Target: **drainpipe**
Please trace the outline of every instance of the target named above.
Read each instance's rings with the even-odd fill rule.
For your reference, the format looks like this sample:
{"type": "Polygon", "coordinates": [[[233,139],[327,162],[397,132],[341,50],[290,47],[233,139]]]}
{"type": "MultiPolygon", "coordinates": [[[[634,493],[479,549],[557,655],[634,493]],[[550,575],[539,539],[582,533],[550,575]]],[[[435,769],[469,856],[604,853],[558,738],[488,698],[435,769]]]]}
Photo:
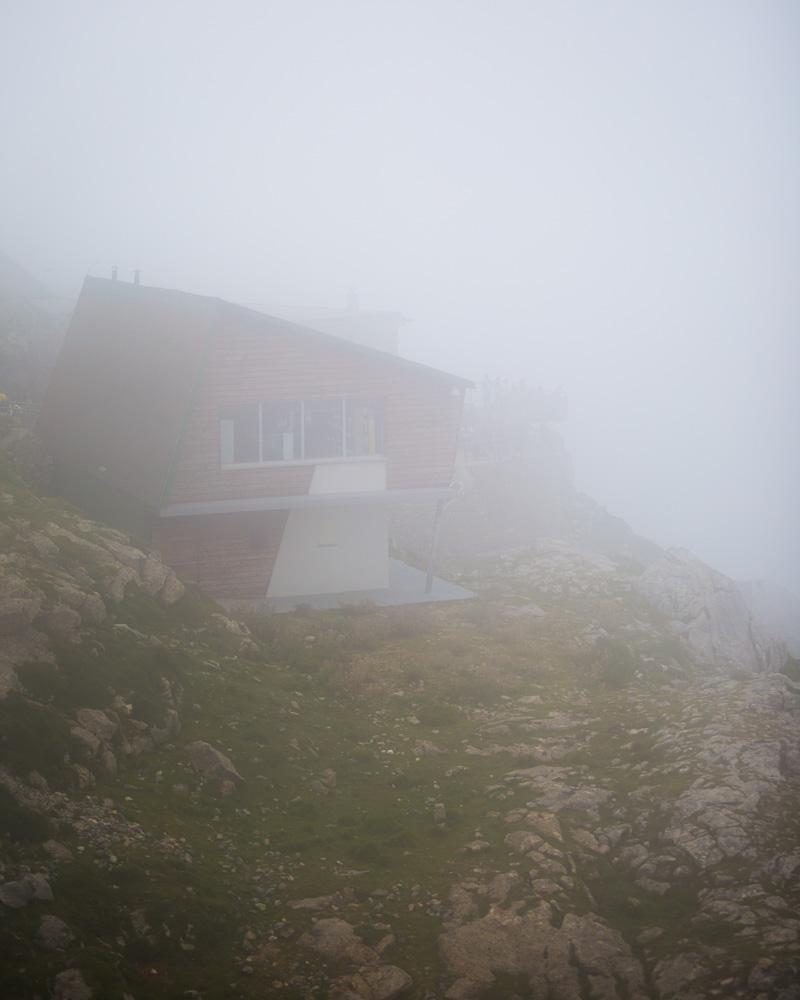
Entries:
{"type": "Polygon", "coordinates": [[[434,518],[434,523],[426,577],[425,590],[426,595],[432,593],[436,558],[440,530],[441,518],[445,505],[444,499],[440,498],[437,502],[434,518]]]}

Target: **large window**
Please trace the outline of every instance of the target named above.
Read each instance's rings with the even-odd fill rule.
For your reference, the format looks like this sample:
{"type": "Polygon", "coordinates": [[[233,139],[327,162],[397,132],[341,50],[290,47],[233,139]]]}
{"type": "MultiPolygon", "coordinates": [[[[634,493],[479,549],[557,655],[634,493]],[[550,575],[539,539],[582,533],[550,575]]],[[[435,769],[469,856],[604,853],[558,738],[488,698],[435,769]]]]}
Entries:
{"type": "Polygon", "coordinates": [[[220,412],[221,462],[222,466],[369,456],[381,454],[383,449],[383,406],[377,401],[356,400],[339,398],[295,401],[275,401],[224,407],[220,412]]]}

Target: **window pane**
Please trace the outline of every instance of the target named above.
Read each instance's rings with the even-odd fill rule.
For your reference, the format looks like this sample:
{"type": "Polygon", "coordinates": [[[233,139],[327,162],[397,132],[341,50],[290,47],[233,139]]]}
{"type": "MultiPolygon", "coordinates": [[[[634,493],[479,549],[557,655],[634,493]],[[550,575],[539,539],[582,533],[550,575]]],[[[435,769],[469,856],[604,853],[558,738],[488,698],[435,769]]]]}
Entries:
{"type": "Polygon", "coordinates": [[[300,441],[300,402],[275,402],[262,404],[262,461],[285,461],[301,458],[300,441]]]}
{"type": "Polygon", "coordinates": [[[348,456],[360,456],[381,454],[383,449],[382,435],[383,427],[383,409],[381,403],[376,401],[365,401],[347,400],[346,409],[346,423],[347,429],[346,452],[348,456]]]}
{"type": "Polygon", "coordinates": [[[332,400],[312,400],[304,402],[305,418],[305,458],[340,457],[343,449],[342,430],[342,399],[332,400]]]}
{"type": "Polygon", "coordinates": [[[221,459],[223,464],[259,462],[258,433],[258,404],[244,404],[235,406],[224,407],[220,414],[221,459]]]}

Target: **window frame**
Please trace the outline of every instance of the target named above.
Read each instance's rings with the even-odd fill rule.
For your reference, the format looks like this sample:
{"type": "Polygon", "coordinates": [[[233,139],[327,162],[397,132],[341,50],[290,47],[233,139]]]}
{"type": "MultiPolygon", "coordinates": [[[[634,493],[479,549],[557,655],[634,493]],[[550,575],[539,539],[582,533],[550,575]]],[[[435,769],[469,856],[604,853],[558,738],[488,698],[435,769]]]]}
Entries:
{"type": "MultiPolygon", "coordinates": [[[[222,461],[222,447],[221,434],[219,451],[220,469],[224,471],[260,468],[302,466],[326,463],[385,461],[385,440],[384,401],[370,397],[329,396],[331,397],[312,397],[307,399],[275,400],[261,400],[253,405],[257,405],[259,460],[251,462],[237,462],[227,463],[222,461]],[[301,457],[293,459],[281,459],[263,460],[263,407],[265,403],[280,402],[299,403],[300,447],[301,457]],[[341,443],[342,453],[338,455],[313,458],[305,457],[305,406],[307,402],[337,401],[341,400],[341,443]],[[382,408],[380,441],[381,451],[366,455],[347,455],[347,407],[348,401],[376,403],[382,408]]],[[[222,407],[218,419],[218,427],[223,422],[222,407]]]]}

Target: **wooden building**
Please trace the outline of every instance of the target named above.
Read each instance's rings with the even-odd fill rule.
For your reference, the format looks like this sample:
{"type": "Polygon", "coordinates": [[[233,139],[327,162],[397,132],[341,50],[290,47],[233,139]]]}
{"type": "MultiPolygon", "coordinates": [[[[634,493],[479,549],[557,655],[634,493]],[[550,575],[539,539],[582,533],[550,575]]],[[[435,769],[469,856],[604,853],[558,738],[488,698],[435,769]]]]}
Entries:
{"type": "Polygon", "coordinates": [[[388,587],[388,509],[392,502],[449,496],[466,381],[441,371],[214,298],[96,278],[86,278],[40,416],[39,429],[53,458],[61,491],[91,510],[113,511],[155,546],[184,580],[193,581],[218,598],[245,602],[292,596],[374,590],[388,587]]]}

